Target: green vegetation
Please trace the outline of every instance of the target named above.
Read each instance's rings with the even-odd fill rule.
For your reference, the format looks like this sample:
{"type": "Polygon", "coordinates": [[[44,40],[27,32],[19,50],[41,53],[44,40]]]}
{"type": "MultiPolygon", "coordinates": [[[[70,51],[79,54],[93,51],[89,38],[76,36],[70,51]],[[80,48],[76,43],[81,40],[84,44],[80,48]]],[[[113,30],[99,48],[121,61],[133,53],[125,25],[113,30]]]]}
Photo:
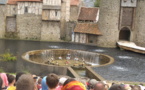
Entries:
{"type": "Polygon", "coordinates": [[[99,7],[100,5],[100,1],[102,0],[96,0],[94,4],[95,7],[99,7]]]}
{"type": "Polygon", "coordinates": [[[4,71],[1,67],[0,70],[1,73],[4,72],[4,71]]]}
{"type": "Polygon", "coordinates": [[[16,61],[17,60],[16,56],[15,56],[8,51],[7,50],[4,54],[0,54],[0,57],[1,61],[16,61]]]}

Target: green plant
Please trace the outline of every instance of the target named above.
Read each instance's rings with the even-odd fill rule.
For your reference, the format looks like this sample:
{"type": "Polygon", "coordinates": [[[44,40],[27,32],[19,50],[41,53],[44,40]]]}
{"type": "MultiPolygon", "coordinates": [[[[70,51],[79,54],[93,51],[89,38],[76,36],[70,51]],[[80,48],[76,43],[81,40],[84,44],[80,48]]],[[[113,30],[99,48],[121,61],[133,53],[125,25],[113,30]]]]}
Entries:
{"type": "Polygon", "coordinates": [[[96,0],[94,4],[95,7],[99,7],[100,5],[100,1],[102,0],[96,0]]]}
{"type": "Polygon", "coordinates": [[[4,71],[1,67],[0,70],[1,73],[4,72],[4,71]]]}
{"type": "Polygon", "coordinates": [[[5,53],[0,55],[1,59],[1,61],[16,61],[17,60],[16,56],[15,56],[8,51],[6,52],[5,53]]]}

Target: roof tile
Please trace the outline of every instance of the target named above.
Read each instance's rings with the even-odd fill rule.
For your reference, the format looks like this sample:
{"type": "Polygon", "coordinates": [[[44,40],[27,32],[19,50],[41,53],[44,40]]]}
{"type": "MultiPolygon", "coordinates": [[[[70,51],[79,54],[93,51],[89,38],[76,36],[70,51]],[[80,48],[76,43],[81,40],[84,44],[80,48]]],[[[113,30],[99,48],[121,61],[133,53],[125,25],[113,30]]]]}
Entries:
{"type": "Polygon", "coordinates": [[[98,30],[98,25],[93,23],[78,23],[75,28],[74,31],[74,32],[85,33],[89,34],[102,35],[99,29],[98,30]]]}
{"type": "Polygon", "coordinates": [[[78,20],[89,20],[96,21],[98,10],[98,8],[90,8],[82,7],[79,15],[78,20]]]}
{"type": "Polygon", "coordinates": [[[15,0],[8,0],[7,4],[17,4],[17,1],[15,0]]]}
{"type": "Polygon", "coordinates": [[[31,2],[39,2],[43,0],[8,0],[7,4],[17,4],[18,1],[31,2]]]}
{"type": "Polygon", "coordinates": [[[78,6],[80,4],[80,0],[71,0],[70,3],[70,5],[78,6]]]}

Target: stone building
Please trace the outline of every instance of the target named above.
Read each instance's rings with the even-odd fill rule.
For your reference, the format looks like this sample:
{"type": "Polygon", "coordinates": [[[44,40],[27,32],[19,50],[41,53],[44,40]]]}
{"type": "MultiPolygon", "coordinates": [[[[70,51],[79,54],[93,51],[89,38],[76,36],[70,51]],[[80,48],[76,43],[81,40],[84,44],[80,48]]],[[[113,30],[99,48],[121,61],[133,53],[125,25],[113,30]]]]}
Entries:
{"type": "Polygon", "coordinates": [[[61,22],[60,24],[61,18],[61,0],[43,0],[43,4],[42,17],[42,21],[43,19],[42,24],[41,39],[44,40],[56,41],[60,40],[60,30],[61,32],[60,27],[61,22]]]}
{"type": "Polygon", "coordinates": [[[82,7],[80,11],[80,13],[78,17],[78,22],[74,30],[74,42],[83,43],[91,43],[96,44],[97,41],[99,36],[101,35],[101,33],[99,29],[97,24],[99,12],[99,9],[97,8],[90,8],[82,7]]]}
{"type": "Polygon", "coordinates": [[[17,10],[18,8],[17,13],[17,27],[18,37],[21,39],[40,40],[41,34],[41,26],[42,22],[41,18],[42,10],[42,1],[40,0],[17,0],[17,10]]]}
{"type": "Polygon", "coordinates": [[[5,28],[6,24],[5,26],[6,14],[6,8],[7,0],[0,0],[0,38],[6,37],[5,36],[5,28]]]}
{"type": "Polygon", "coordinates": [[[145,28],[144,22],[145,24],[145,15],[144,17],[145,10],[144,12],[145,7],[145,5],[144,7],[145,1],[143,0],[108,0],[101,0],[100,11],[99,23],[98,21],[99,28],[102,33],[102,37],[101,35],[98,39],[97,45],[99,46],[110,47],[116,47],[116,42],[119,40],[126,40],[134,42],[138,45],[140,46],[144,46],[145,48],[145,37],[144,33],[145,33],[144,27],[145,28]]]}
{"type": "Polygon", "coordinates": [[[92,8],[88,8],[82,7],[81,9],[82,4],[82,0],[7,0],[0,0],[0,38],[15,38],[33,40],[57,41],[66,40],[70,41],[72,38],[72,41],[83,43],[92,43],[98,46],[109,47],[116,47],[116,45],[117,41],[122,40],[126,40],[134,42],[138,45],[140,46],[144,46],[145,48],[145,34],[144,36],[145,30],[144,31],[145,25],[144,26],[145,21],[145,14],[144,16],[145,10],[145,5],[144,7],[145,1],[143,0],[101,0],[100,5],[99,11],[92,8]],[[90,28],[95,27],[96,33],[90,33],[90,28]],[[82,28],[85,27],[89,29],[87,30],[82,28]],[[98,17],[98,13],[99,15],[99,20],[98,17]],[[80,30],[77,29],[79,28],[80,30]]]}
{"type": "Polygon", "coordinates": [[[80,43],[91,43],[96,44],[97,40],[100,35],[102,35],[99,29],[98,28],[97,24],[95,23],[78,23],[75,28],[74,33],[75,31],[75,37],[74,41],[80,43]]]}

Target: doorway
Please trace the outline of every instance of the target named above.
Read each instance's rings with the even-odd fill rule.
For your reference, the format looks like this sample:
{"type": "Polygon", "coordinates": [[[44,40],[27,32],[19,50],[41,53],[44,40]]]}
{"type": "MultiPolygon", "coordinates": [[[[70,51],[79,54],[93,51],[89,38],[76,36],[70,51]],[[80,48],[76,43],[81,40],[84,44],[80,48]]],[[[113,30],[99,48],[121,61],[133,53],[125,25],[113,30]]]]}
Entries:
{"type": "Polygon", "coordinates": [[[119,35],[119,40],[123,40],[130,41],[130,30],[126,27],[125,27],[121,29],[119,35]]]}

